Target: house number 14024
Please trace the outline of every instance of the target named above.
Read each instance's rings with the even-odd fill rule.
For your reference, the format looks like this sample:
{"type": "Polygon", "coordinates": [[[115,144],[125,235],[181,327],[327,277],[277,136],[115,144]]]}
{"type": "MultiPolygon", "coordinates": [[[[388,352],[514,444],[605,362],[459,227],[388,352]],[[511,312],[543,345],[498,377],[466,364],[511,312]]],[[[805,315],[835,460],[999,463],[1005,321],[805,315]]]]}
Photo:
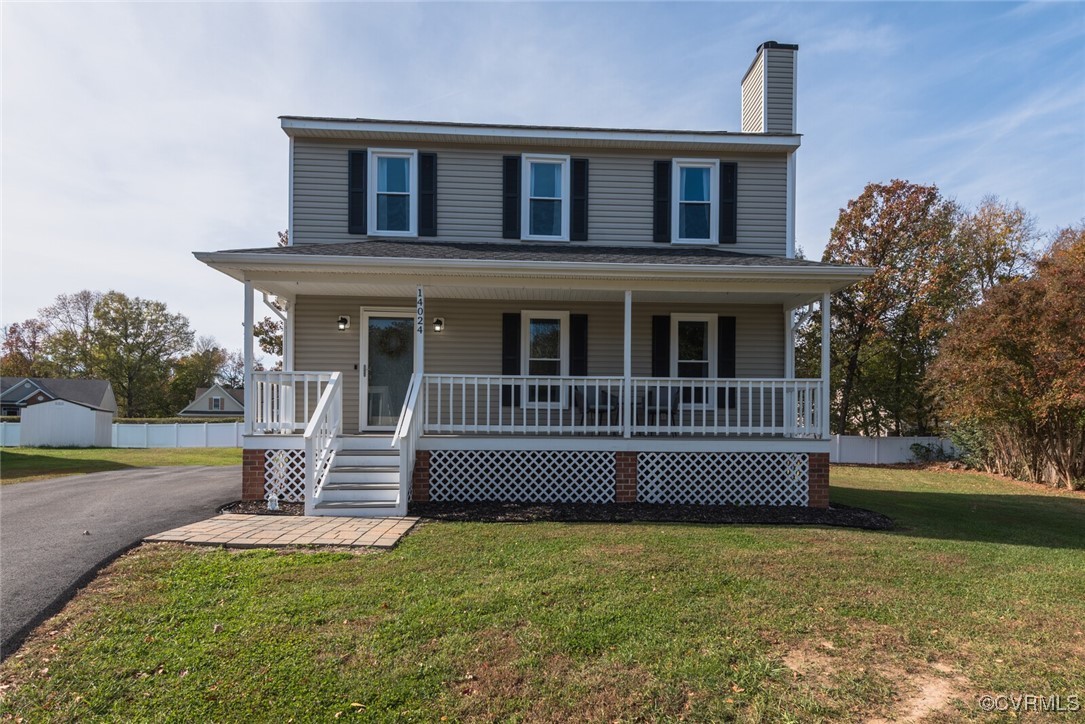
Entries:
{"type": "Polygon", "coordinates": [[[423,291],[420,287],[417,292],[416,309],[416,329],[418,334],[422,335],[424,332],[425,317],[424,302],[424,296],[423,291]]]}

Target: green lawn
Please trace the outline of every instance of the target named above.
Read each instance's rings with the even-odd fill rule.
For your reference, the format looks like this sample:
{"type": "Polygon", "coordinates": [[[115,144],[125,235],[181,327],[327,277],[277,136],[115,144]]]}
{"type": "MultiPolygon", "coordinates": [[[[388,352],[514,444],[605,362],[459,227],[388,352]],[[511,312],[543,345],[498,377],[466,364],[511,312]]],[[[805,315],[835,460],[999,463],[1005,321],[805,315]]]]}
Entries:
{"type": "Polygon", "coordinates": [[[240,448],[159,448],[137,449],[111,448],[24,448],[16,447],[0,449],[0,483],[7,484],[69,475],[143,467],[164,466],[234,465],[242,463],[240,448]]]}
{"type": "Polygon", "coordinates": [[[0,668],[1,713],[32,720],[321,721],[339,719],[472,720],[665,719],[767,721],[863,720],[869,717],[929,717],[930,722],[989,717],[977,705],[980,694],[1008,694],[1085,695],[1085,497],[967,474],[837,466],[833,471],[833,500],[883,511],[899,522],[891,533],[822,528],[653,524],[426,524],[388,553],[231,551],[148,545],[121,558],[0,668]]]}

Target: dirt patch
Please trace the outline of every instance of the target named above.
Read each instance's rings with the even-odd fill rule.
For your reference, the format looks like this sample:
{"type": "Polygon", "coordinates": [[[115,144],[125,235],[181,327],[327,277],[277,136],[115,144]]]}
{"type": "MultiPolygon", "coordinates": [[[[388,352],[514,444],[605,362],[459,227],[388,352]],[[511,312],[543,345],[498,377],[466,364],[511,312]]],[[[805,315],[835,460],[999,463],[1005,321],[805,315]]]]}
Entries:
{"type": "MultiPolygon", "coordinates": [[[[823,645],[819,648],[801,648],[790,651],[783,656],[783,662],[791,671],[794,678],[804,680],[811,685],[821,687],[828,687],[831,679],[838,671],[837,665],[834,661],[823,649],[827,648],[823,645]]],[[[832,648],[830,643],[828,648],[832,648]]]]}
{"type": "Polygon", "coordinates": [[[707,506],[634,503],[626,504],[516,503],[496,502],[462,503],[443,502],[412,503],[408,513],[430,519],[452,521],[520,523],[542,521],[567,522],[657,522],[836,526],[875,530],[891,530],[894,522],[885,515],[868,510],[839,505],[824,509],[799,506],[707,506]]]}
{"type": "Polygon", "coordinates": [[[952,720],[950,709],[955,701],[967,701],[970,687],[966,678],[959,674],[950,666],[936,662],[914,672],[908,672],[891,667],[880,673],[894,683],[897,693],[893,714],[890,719],[872,718],[867,724],[887,724],[891,722],[919,722],[936,713],[944,713],[952,720]]]}

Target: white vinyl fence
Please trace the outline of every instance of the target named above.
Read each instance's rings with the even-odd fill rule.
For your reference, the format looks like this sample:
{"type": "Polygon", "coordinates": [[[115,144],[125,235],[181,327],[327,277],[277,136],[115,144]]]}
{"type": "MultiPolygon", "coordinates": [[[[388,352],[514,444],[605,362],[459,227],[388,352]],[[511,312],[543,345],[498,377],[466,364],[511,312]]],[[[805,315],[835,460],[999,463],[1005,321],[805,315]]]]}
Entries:
{"type": "Polygon", "coordinates": [[[917,444],[922,445],[936,451],[940,450],[948,457],[955,457],[958,451],[949,440],[936,437],[874,437],[833,435],[830,450],[830,463],[870,464],[874,465],[908,463],[917,461],[911,446],[917,444]]]}
{"type": "MultiPolygon", "coordinates": [[[[112,447],[125,448],[187,448],[210,447],[242,447],[243,422],[226,423],[178,423],[174,424],[112,423],[112,447]]],[[[0,446],[18,446],[20,442],[20,423],[2,422],[0,426],[0,446]]]]}

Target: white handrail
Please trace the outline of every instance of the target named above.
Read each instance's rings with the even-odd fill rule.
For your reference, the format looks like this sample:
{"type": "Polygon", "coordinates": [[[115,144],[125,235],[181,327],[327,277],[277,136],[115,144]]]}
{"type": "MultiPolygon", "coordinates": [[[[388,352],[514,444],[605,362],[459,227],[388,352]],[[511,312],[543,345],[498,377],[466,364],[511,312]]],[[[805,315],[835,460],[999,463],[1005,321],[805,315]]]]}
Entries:
{"type": "Polygon", "coordinates": [[[423,376],[420,372],[412,375],[399,420],[392,439],[392,447],[399,449],[399,487],[397,503],[397,514],[403,515],[407,512],[406,507],[416,459],[417,444],[422,432],[422,417],[416,413],[423,390],[423,376]]]}
{"type": "Polygon", "coordinates": [[[333,372],[300,372],[261,371],[252,373],[253,392],[250,398],[252,409],[245,412],[251,423],[253,434],[293,434],[303,432],[309,419],[310,406],[319,400],[332,376],[333,372]]]}
{"type": "Polygon", "coordinates": [[[335,457],[338,438],[342,428],[342,373],[333,372],[304,431],[305,455],[305,487],[307,508],[313,505],[319,497],[335,457]]]}

